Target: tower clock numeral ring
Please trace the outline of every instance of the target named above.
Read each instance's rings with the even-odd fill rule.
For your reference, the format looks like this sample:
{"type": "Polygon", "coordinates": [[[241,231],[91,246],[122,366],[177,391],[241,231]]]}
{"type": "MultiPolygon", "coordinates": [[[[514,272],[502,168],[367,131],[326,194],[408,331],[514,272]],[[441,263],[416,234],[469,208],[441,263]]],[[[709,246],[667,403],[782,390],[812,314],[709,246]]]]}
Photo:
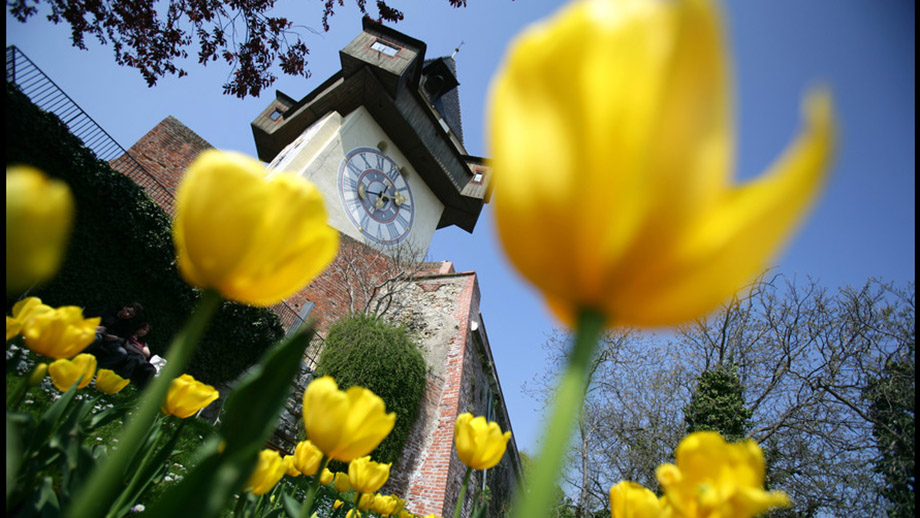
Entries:
{"type": "Polygon", "coordinates": [[[400,171],[400,166],[392,159],[375,148],[360,147],[347,153],[340,166],[338,180],[339,193],[342,204],[349,219],[362,236],[381,244],[392,245],[404,240],[414,226],[415,209],[411,188],[400,171]]]}

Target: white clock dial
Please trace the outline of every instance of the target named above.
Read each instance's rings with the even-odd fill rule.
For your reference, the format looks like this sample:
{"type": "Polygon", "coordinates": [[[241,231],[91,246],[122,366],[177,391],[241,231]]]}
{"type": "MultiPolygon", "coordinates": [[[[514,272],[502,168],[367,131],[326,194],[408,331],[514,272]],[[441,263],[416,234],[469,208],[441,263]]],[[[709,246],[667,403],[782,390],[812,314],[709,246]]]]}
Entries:
{"type": "Polygon", "coordinates": [[[375,242],[387,245],[394,245],[404,240],[411,230],[414,222],[414,201],[410,187],[401,173],[399,165],[391,158],[374,148],[360,147],[350,151],[343,160],[338,173],[338,188],[341,201],[349,218],[362,235],[375,242]]]}

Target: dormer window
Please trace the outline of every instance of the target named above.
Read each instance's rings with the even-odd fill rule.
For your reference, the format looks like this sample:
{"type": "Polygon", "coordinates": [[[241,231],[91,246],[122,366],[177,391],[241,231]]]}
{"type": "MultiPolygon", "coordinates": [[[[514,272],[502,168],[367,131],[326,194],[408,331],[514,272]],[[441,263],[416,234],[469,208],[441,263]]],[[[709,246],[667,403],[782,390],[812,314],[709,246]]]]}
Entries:
{"type": "Polygon", "coordinates": [[[370,49],[374,50],[383,54],[389,57],[394,57],[399,52],[399,48],[382,40],[377,39],[371,44],[370,49]]]}

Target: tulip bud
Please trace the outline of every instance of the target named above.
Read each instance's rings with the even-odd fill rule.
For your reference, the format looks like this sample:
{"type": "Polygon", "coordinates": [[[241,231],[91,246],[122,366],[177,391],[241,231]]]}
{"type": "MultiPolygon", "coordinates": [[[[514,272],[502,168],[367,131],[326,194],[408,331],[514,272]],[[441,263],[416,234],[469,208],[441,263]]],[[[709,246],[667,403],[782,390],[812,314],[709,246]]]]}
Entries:
{"type": "Polygon", "coordinates": [[[220,397],[218,391],[211,386],[198,381],[188,374],[184,374],[172,380],[169,389],[167,396],[161,406],[161,411],[167,415],[172,415],[183,419],[191,416],[220,397]]]}
{"type": "Polygon", "coordinates": [[[213,150],[203,151],[188,168],[177,190],[175,219],[173,229],[179,271],[186,280],[196,286],[215,290],[228,299],[256,306],[270,306],[295,293],[317,276],[334,258],[338,250],[338,232],[328,225],[322,195],[315,185],[301,177],[289,174],[278,174],[268,178],[265,166],[259,161],[239,153],[213,150]]]}
{"type": "Polygon", "coordinates": [[[60,359],[53,362],[48,366],[48,372],[52,380],[53,385],[60,391],[67,391],[75,383],[80,380],[77,388],[81,389],[87,386],[91,381],[97,365],[97,361],[94,355],[84,353],[78,355],[71,360],[64,359],[60,359]]]}
{"type": "Polygon", "coordinates": [[[48,363],[39,363],[35,367],[30,375],[27,383],[29,387],[33,387],[38,385],[41,383],[48,371],[48,363]]]}
{"type": "Polygon", "coordinates": [[[73,222],[74,202],[69,187],[63,181],[52,179],[37,169],[27,166],[13,166],[7,168],[6,191],[6,284],[7,294],[21,293],[35,284],[49,280],[58,270],[64,257],[73,222]]]}
{"type": "Polygon", "coordinates": [[[498,424],[494,422],[487,422],[485,418],[481,416],[475,418],[469,413],[464,413],[458,416],[455,427],[455,443],[458,456],[464,464],[474,469],[482,470],[491,468],[499,462],[504,454],[507,443],[512,435],[510,431],[502,433],[498,424]]]}

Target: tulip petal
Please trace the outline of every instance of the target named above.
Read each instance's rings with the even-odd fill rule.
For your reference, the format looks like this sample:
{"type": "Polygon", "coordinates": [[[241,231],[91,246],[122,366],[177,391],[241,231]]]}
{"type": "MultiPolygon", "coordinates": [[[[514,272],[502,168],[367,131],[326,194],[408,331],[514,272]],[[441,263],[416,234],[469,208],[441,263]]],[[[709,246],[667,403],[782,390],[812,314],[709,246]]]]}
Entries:
{"type": "Polygon", "coordinates": [[[830,95],[825,91],[819,91],[807,96],[804,107],[806,127],[799,137],[777,162],[760,178],[727,193],[712,209],[701,214],[685,237],[675,245],[672,255],[659,263],[671,265],[666,269],[645,268],[627,284],[619,287],[620,297],[614,297],[609,307],[618,321],[651,326],[683,321],[705,314],[731,295],[742,285],[764,270],[774,254],[804,217],[824,184],[834,142],[833,117],[830,95]]]}
{"type": "Polygon", "coordinates": [[[605,263],[592,251],[602,245],[607,260],[615,260],[639,230],[649,192],[641,176],[622,172],[641,170],[646,165],[655,104],[663,87],[668,62],[673,15],[665,3],[627,1],[623,2],[575,2],[560,11],[551,22],[531,27],[514,43],[491,90],[490,141],[496,175],[493,200],[499,232],[507,253],[524,276],[539,286],[547,294],[569,299],[579,296],[579,290],[594,290],[605,263]],[[609,218],[610,207],[616,207],[618,218],[609,218]],[[666,30],[648,31],[648,25],[666,30]],[[598,237],[602,235],[605,242],[598,246],[598,237]]]}

